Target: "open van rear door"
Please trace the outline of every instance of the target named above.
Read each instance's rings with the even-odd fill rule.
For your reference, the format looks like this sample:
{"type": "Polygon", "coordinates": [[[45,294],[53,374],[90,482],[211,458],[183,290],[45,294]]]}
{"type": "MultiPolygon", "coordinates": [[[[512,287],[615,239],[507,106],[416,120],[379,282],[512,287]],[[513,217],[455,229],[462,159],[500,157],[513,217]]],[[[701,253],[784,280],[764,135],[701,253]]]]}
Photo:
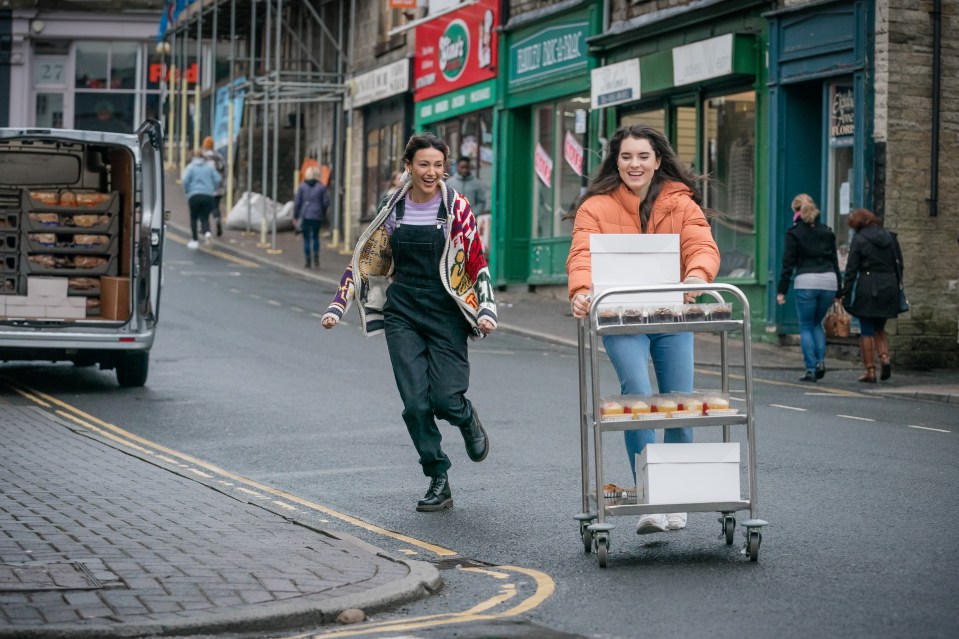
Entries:
{"type": "Polygon", "coordinates": [[[163,133],[161,124],[155,120],[146,120],[136,132],[139,141],[140,163],[138,174],[138,182],[140,202],[140,215],[136,267],[137,297],[142,315],[150,325],[155,325],[158,318],[162,276],[162,261],[164,238],[164,179],[162,151],[163,147],[163,133]]]}

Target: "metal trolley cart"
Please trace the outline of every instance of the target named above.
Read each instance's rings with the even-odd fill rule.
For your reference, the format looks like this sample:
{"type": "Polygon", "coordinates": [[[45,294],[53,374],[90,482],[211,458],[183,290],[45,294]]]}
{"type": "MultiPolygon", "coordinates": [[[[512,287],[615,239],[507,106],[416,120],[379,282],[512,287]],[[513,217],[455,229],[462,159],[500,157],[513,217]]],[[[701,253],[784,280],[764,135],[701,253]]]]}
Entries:
{"type": "Polygon", "coordinates": [[[760,529],[768,523],[759,518],[756,473],[755,430],[752,394],[752,372],[748,300],[739,289],[731,285],[714,283],[687,285],[680,284],[608,289],[594,297],[588,317],[579,322],[578,343],[580,393],[582,512],[576,515],[585,552],[590,553],[595,549],[600,567],[607,567],[611,532],[615,525],[607,522],[610,517],[671,512],[719,512],[720,538],[729,546],[733,543],[737,511],[749,510],[749,518],[741,522],[745,539],[743,553],[752,561],[757,561],[762,537],[760,529]],[[745,390],[745,410],[734,415],[670,418],[667,427],[722,427],[722,441],[729,443],[733,425],[746,425],[748,499],[717,502],[661,504],[623,503],[619,500],[608,500],[603,491],[603,434],[607,432],[666,427],[663,420],[641,421],[603,421],[600,409],[601,401],[598,362],[598,338],[604,335],[613,335],[667,332],[719,332],[721,343],[721,381],[723,393],[729,393],[728,333],[742,332],[745,390]],[[699,291],[732,308],[721,294],[726,293],[740,301],[743,318],[734,320],[732,313],[696,321],[655,322],[632,324],[601,325],[599,321],[600,303],[616,301],[612,297],[641,293],[670,293],[699,291]],[[592,433],[593,481],[591,486],[590,465],[590,433],[592,433]]]}

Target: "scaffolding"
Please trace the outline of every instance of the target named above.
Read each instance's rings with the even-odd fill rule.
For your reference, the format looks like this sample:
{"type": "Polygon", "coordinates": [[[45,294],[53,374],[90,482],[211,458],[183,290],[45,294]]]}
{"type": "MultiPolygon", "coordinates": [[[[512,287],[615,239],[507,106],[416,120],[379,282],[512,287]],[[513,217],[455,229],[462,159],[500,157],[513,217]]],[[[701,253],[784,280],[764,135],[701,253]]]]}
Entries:
{"type": "MultiPolygon", "coordinates": [[[[212,135],[217,118],[217,89],[226,100],[227,144],[226,211],[233,210],[238,151],[242,151],[246,173],[241,189],[253,193],[254,165],[258,159],[260,192],[279,205],[281,185],[291,183],[294,191],[298,185],[300,163],[308,156],[329,167],[333,244],[339,240],[347,194],[349,145],[349,111],[344,111],[352,70],[349,46],[356,0],[195,0],[178,18],[157,48],[166,72],[161,87],[161,111],[167,138],[167,169],[184,171],[188,148],[199,148],[203,128],[203,99],[208,100],[208,132],[212,135]],[[291,182],[280,174],[282,116],[286,116],[293,131],[291,182]],[[192,54],[198,67],[193,89],[188,86],[186,72],[192,54]],[[242,96],[243,113],[234,113],[237,96],[242,96]],[[258,155],[254,135],[258,126],[260,139],[258,155]],[[226,70],[218,63],[224,56],[228,64],[226,70]],[[245,129],[245,141],[238,139],[245,129]]],[[[275,210],[268,215],[265,197],[260,216],[260,246],[271,252],[280,252],[276,243],[277,221],[275,210]]],[[[247,196],[246,233],[254,233],[250,200],[247,196]]]]}

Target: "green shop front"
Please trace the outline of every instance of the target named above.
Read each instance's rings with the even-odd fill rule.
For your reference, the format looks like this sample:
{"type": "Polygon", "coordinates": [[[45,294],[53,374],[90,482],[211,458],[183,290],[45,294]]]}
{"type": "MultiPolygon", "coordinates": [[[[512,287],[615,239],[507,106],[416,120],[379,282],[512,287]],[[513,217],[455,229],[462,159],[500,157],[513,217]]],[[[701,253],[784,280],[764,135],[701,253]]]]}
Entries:
{"type": "MultiPolygon", "coordinates": [[[[775,279],[779,273],[785,233],[791,223],[790,203],[797,193],[810,194],[821,211],[821,220],[836,233],[840,272],[844,271],[851,232],[847,224],[850,211],[862,206],[883,216],[885,143],[872,143],[874,118],[871,59],[874,48],[872,26],[875,20],[873,3],[867,0],[820,2],[810,7],[800,7],[769,13],[769,87],[770,137],[768,161],[771,176],[766,203],[770,216],[769,299],[775,298],[775,279]]],[[[769,304],[767,329],[780,334],[799,333],[791,286],[785,305],[769,304]]]]}
{"type": "Polygon", "coordinates": [[[604,112],[599,119],[608,138],[618,127],[643,123],[664,132],[681,161],[708,179],[703,182],[704,207],[722,258],[717,280],[737,285],[749,297],[752,317],[762,317],[766,280],[765,157],[761,150],[765,144],[764,71],[765,22],[756,6],[733,12],[714,4],[676,16],[667,11],[646,16],[639,27],[631,28],[623,22],[589,41],[594,54],[604,57],[606,63],[593,71],[593,108],[604,112]]]}
{"type": "Polygon", "coordinates": [[[566,284],[565,264],[570,245],[572,222],[564,217],[585,185],[591,162],[589,149],[596,132],[591,124],[589,73],[593,63],[588,55],[587,40],[598,26],[599,12],[595,6],[579,6],[546,17],[537,12],[535,19],[521,16],[506,26],[508,60],[500,81],[506,84],[499,118],[500,160],[496,175],[501,214],[494,231],[497,268],[496,284],[525,283],[532,285],[566,284]]]}

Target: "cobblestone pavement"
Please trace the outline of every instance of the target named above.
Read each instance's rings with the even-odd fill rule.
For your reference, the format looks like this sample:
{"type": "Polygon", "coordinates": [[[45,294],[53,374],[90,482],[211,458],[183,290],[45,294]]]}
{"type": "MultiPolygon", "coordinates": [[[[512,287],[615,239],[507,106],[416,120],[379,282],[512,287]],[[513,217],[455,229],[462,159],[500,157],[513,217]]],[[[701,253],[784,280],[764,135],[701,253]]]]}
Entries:
{"type": "Polygon", "coordinates": [[[430,564],[391,557],[361,542],[302,525],[154,464],[13,395],[0,388],[0,532],[0,637],[101,637],[259,629],[329,622],[344,608],[377,609],[424,595],[440,586],[439,572],[430,564]]]}

